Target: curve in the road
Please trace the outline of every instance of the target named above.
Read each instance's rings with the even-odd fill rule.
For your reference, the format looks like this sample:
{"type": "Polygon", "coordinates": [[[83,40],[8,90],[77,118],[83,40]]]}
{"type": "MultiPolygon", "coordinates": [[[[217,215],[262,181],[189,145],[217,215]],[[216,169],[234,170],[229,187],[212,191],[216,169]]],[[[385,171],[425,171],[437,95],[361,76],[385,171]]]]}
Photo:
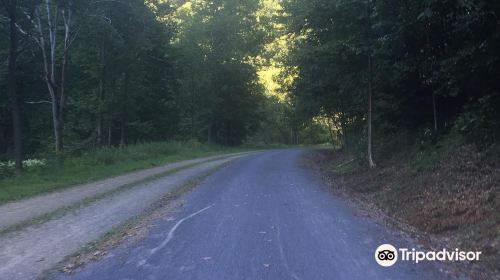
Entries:
{"type": "Polygon", "coordinates": [[[440,267],[431,263],[411,264],[399,263],[389,268],[379,266],[374,259],[374,251],[380,244],[389,243],[399,246],[412,246],[411,241],[375,222],[332,195],[322,183],[301,166],[300,159],[305,150],[279,150],[254,155],[243,158],[206,179],[193,191],[184,197],[182,206],[173,215],[164,217],[155,222],[149,235],[140,241],[126,243],[111,251],[104,260],[90,264],[75,275],[59,275],[59,279],[172,279],[209,280],[232,279],[236,280],[257,279],[268,279],[272,280],[287,279],[321,280],[330,279],[446,279],[450,277],[440,272],[440,267]]]}

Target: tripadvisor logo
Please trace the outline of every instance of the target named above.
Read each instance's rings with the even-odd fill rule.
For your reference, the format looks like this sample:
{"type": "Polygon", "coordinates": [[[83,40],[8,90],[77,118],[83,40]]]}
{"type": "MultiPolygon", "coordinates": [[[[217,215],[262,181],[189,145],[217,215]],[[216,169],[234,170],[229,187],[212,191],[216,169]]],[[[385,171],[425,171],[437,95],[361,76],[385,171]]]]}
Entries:
{"type": "Polygon", "coordinates": [[[382,244],[376,249],[375,254],[375,259],[379,265],[386,267],[387,267],[391,266],[395,264],[398,258],[398,253],[395,247],[389,244],[382,244]]]}
{"type": "Polygon", "coordinates": [[[381,244],[375,251],[375,259],[378,264],[382,266],[387,267],[394,265],[398,260],[403,261],[409,261],[417,264],[418,263],[425,260],[430,261],[478,261],[482,252],[479,251],[460,251],[458,248],[454,250],[443,249],[439,251],[419,251],[414,248],[413,249],[403,248],[396,249],[393,245],[387,244],[381,244]]]}

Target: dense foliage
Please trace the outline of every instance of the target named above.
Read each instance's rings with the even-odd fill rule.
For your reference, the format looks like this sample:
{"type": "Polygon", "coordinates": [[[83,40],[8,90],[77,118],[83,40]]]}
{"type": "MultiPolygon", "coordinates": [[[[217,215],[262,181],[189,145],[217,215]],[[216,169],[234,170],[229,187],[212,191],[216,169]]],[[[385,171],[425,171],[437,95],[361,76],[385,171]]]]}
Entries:
{"type": "Polygon", "coordinates": [[[368,0],[193,0],[189,1],[131,0],[106,1],[46,0],[2,0],[0,7],[0,56],[2,63],[0,69],[0,152],[3,160],[16,159],[16,165],[21,168],[23,158],[37,153],[82,151],[92,147],[109,146],[148,141],[194,139],[198,141],[234,145],[249,141],[265,144],[281,142],[290,144],[330,142],[350,147],[367,147],[370,159],[372,137],[376,148],[380,146],[379,136],[405,132],[412,139],[426,137],[432,141],[441,134],[453,132],[483,146],[498,142],[500,130],[500,101],[499,4],[493,1],[475,0],[418,0],[396,1],[368,0]]]}
{"type": "Polygon", "coordinates": [[[358,135],[366,135],[370,83],[372,81],[374,134],[379,136],[405,132],[413,139],[424,136],[433,139],[443,133],[455,132],[480,145],[489,145],[499,141],[500,121],[499,115],[500,99],[500,54],[499,50],[500,38],[499,24],[500,4],[495,1],[473,0],[418,0],[396,1],[368,0],[286,0],[283,21],[287,23],[288,31],[296,36],[296,46],[287,60],[289,65],[298,67],[298,77],[290,89],[299,113],[306,118],[320,114],[330,119],[338,128],[345,145],[349,146],[364,141],[358,135]]]}
{"type": "Polygon", "coordinates": [[[2,91],[0,98],[0,153],[9,159],[14,153],[19,161],[24,155],[52,151],[70,153],[91,147],[118,145],[146,141],[194,139],[231,145],[239,144],[259,126],[259,109],[265,100],[252,59],[259,52],[265,37],[256,20],[256,12],[261,6],[258,0],[236,1],[142,1],[136,0],[102,1],[6,0],[0,6],[0,27],[5,35],[0,38],[0,56],[5,63],[0,69],[0,87],[2,91]]]}

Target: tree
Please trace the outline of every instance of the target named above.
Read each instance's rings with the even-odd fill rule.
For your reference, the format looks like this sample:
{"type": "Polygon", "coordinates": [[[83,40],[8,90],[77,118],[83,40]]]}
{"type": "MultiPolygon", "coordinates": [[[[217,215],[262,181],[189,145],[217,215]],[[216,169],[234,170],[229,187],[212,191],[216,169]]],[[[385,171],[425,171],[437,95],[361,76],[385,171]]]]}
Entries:
{"type": "Polygon", "coordinates": [[[182,57],[181,61],[182,69],[181,88],[185,96],[184,101],[187,105],[184,118],[188,120],[184,122],[188,127],[191,135],[196,134],[197,138],[212,142],[233,145],[241,143],[257,126],[259,117],[256,113],[262,98],[262,90],[257,80],[256,69],[251,60],[260,51],[262,35],[257,28],[255,11],[259,8],[259,2],[255,0],[236,1],[224,1],[220,0],[215,2],[195,1],[190,2],[179,9],[179,21],[180,29],[177,45],[181,52],[182,57]]]}
{"type": "Polygon", "coordinates": [[[444,0],[390,2],[370,0],[230,0],[144,1],[2,0],[0,26],[7,36],[0,37],[0,86],[7,89],[8,97],[0,95],[0,150],[2,158],[16,157],[17,169],[22,166],[23,151],[29,155],[45,152],[55,143],[57,153],[72,153],[103,145],[123,145],[144,141],[181,140],[191,139],[227,145],[236,145],[250,140],[267,143],[278,141],[289,143],[317,140],[342,143],[343,148],[371,166],[385,144],[406,133],[408,142],[453,131],[461,133],[470,141],[486,146],[498,141],[500,128],[497,113],[500,88],[500,67],[498,18],[500,4],[490,1],[474,0],[468,1],[444,0]],[[262,69],[271,69],[280,92],[276,99],[264,95],[270,84],[263,82],[262,69]]]}
{"type": "Polygon", "coordinates": [[[78,33],[73,33],[72,28],[73,5],[72,0],[68,0],[63,2],[53,2],[50,0],[44,0],[44,15],[42,15],[39,4],[35,6],[33,22],[38,33],[36,41],[40,48],[43,60],[43,76],[48,89],[51,101],[53,127],[56,153],[62,153],[64,146],[63,142],[64,120],[64,115],[66,99],[66,79],[70,48],[78,33]],[[62,47],[60,58],[58,60],[57,47],[59,46],[58,37],[58,17],[60,13],[63,19],[64,29],[62,47]],[[58,76],[56,65],[60,59],[61,66],[60,73],[58,76]],[[44,32],[44,24],[47,28],[47,32],[44,32]]]}
{"type": "Polygon", "coordinates": [[[17,89],[17,68],[18,46],[19,41],[18,36],[18,28],[19,28],[17,19],[18,15],[18,4],[17,0],[4,0],[2,3],[6,11],[9,22],[9,41],[7,85],[7,89],[11,102],[12,119],[14,147],[15,163],[15,168],[20,171],[23,167],[22,127],[21,118],[21,114],[19,93],[17,89]]]}
{"type": "Polygon", "coordinates": [[[367,7],[368,11],[366,16],[367,20],[367,30],[366,34],[368,43],[366,45],[368,61],[368,98],[367,127],[367,132],[368,144],[367,151],[369,167],[373,168],[376,166],[373,160],[372,143],[373,136],[372,133],[372,115],[373,83],[373,77],[372,54],[372,31],[371,33],[372,25],[371,19],[372,15],[372,0],[368,0],[367,7]]]}

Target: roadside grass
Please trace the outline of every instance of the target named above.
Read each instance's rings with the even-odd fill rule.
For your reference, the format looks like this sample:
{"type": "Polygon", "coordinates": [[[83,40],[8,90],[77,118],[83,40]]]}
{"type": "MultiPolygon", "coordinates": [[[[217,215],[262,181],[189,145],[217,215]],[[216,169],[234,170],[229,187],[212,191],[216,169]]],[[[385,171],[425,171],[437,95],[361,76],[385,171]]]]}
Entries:
{"type": "Polygon", "coordinates": [[[214,145],[201,144],[197,142],[155,142],[119,147],[107,147],[84,152],[79,155],[67,156],[60,158],[48,158],[44,167],[30,169],[6,178],[0,178],[0,204],[47,192],[58,190],[78,184],[85,183],[146,168],[158,166],[178,161],[244,151],[249,149],[225,147],[214,145]]]}
{"type": "Polygon", "coordinates": [[[420,232],[437,240],[438,244],[454,248],[483,251],[483,259],[479,265],[488,267],[495,273],[499,273],[498,266],[500,259],[500,179],[500,165],[498,161],[500,154],[500,145],[494,145],[484,150],[480,150],[473,145],[466,143],[452,136],[431,143],[402,146],[397,149],[387,143],[386,149],[381,149],[374,155],[378,166],[372,170],[368,168],[364,158],[354,158],[343,151],[328,151],[318,152],[315,160],[323,174],[351,195],[374,205],[389,216],[416,229],[420,232]]]}

